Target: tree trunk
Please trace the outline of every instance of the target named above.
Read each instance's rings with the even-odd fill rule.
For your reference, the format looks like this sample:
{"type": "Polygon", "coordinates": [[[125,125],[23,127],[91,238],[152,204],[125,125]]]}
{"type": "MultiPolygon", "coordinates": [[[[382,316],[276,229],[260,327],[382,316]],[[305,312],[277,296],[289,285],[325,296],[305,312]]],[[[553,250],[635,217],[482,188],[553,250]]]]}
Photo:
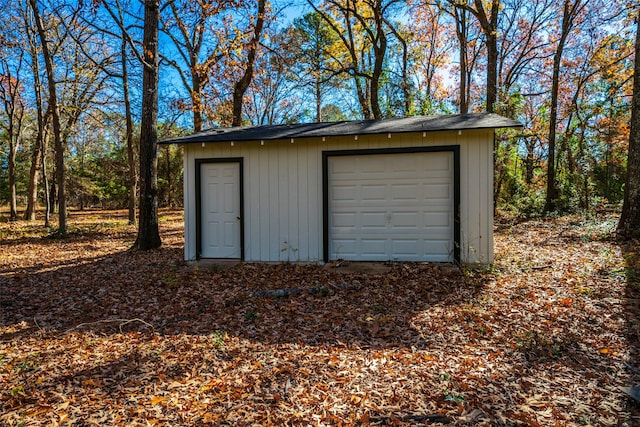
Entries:
{"type": "Polygon", "coordinates": [[[469,9],[467,5],[461,7],[465,7],[475,15],[486,38],[487,60],[486,83],[486,112],[494,112],[497,99],[497,79],[498,57],[497,35],[498,31],[498,16],[500,9],[500,0],[491,0],[491,8],[489,16],[485,10],[483,0],[474,0],[475,9],[469,9]]]}
{"type": "Polygon", "coordinates": [[[459,76],[460,81],[459,94],[459,114],[467,114],[469,110],[469,104],[467,96],[467,89],[468,59],[467,55],[468,35],[467,12],[465,9],[454,8],[454,10],[456,21],[456,32],[459,44],[459,61],[460,65],[459,76]]]}
{"type": "Polygon", "coordinates": [[[559,77],[560,58],[557,51],[554,60],[554,64],[552,82],[550,115],[549,121],[548,142],[547,177],[547,185],[545,205],[545,211],[550,212],[556,209],[557,200],[558,194],[555,175],[556,133],[557,112],[559,77]]]}
{"type": "Polygon", "coordinates": [[[375,0],[371,5],[374,21],[375,19],[375,39],[372,40],[372,48],[374,56],[373,61],[373,69],[370,81],[370,91],[371,107],[374,119],[378,120],[383,118],[382,112],[380,106],[379,93],[380,79],[383,72],[383,68],[387,47],[387,38],[383,28],[382,6],[380,0],[375,0]]]}
{"type": "Polygon", "coordinates": [[[379,44],[373,46],[374,54],[374,64],[372,76],[370,82],[370,88],[371,106],[374,118],[374,119],[379,120],[383,118],[382,112],[380,107],[379,94],[379,82],[382,75],[384,62],[387,46],[387,40],[382,27],[382,19],[380,10],[375,10],[376,20],[376,26],[378,41],[379,44]]]}
{"type": "MultiPolygon", "coordinates": [[[[37,64],[37,55],[34,55],[34,63],[33,67],[34,75],[34,89],[36,101],[37,123],[38,128],[32,154],[27,197],[27,207],[23,218],[28,221],[36,221],[38,183],[38,174],[42,168],[44,170],[43,160],[45,147],[44,140],[45,139],[47,115],[43,114],[42,92],[42,88],[39,76],[39,67],[37,64]]],[[[43,181],[46,177],[43,172],[43,181]]]]}
{"type": "Polygon", "coordinates": [[[640,7],[636,21],[637,25],[635,47],[635,56],[634,81],[632,103],[630,137],[629,142],[627,166],[627,173],[622,213],[618,226],[618,232],[621,237],[626,238],[636,238],[640,237],[640,7]]]}
{"type": "Polygon", "coordinates": [[[497,70],[498,54],[496,30],[487,35],[487,78],[486,111],[490,113],[495,112],[497,97],[497,70]]]}
{"type": "Polygon", "coordinates": [[[27,194],[27,204],[23,219],[27,221],[35,221],[36,219],[37,200],[38,182],[38,176],[40,168],[40,164],[42,145],[42,137],[40,129],[38,130],[31,157],[31,161],[27,194]]]}
{"type": "Polygon", "coordinates": [[[233,109],[232,126],[242,126],[242,110],[244,94],[252,81],[255,61],[258,47],[264,25],[264,21],[266,9],[266,0],[258,0],[258,12],[254,29],[254,33],[250,42],[244,74],[239,81],[234,84],[233,99],[233,109]]]}
{"type": "Polygon", "coordinates": [[[9,221],[15,221],[18,219],[16,195],[16,184],[15,175],[16,161],[15,161],[17,149],[17,143],[11,130],[9,133],[9,147],[8,170],[8,182],[10,194],[10,212],[9,221]]]}
{"type": "Polygon", "coordinates": [[[2,72],[7,73],[3,76],[6,85],[0,86],[2,97],[3,112],[6,117],[6,124],[4,128],[8,142],[8,147],[9,151],[7,160],[10,214],[9,221],[15,221],[18,219],[16,186],[16,157],[20,142],[20,138],[22,131],[22,123],[24,115],[24,107],[20,99],[20,89],[22,85],[20,79],[22,76],[21,69],[23,61],[23,54],[20,54],[16,61],[17,67],[14,74],[11,67],[6,59],[2,57],[2,72]]]}
{"type": "Polygon", "coordinates": [[[551,212],[557,209],[558,192],[555,173],[556,153],[556,133],[559,86],[559,82],[560,70],[563,52],[566,40],[573,25],[573,21],[577,7],[581,0],[577,0],[573,7],[570,3],[570,0],[565,0],[563,10],[561,33],[556,51],[554,55],[551,96],[551,100],[549,121],[548,142],[547,181],[547,188],[544,212],[551,212]]]}
{"type": "Polygon", "coordinates": [[[322,122],[322,97],[320,77],[316,75],[314,84],[315,86],[315,93],[316,113],[316,122],[322,122]]]}
{"type": "Polygon", "coordinates": [[[50,227],[50,223],[51,203],[50,195],[49,182],[46,169],[46,155],[48,144],[48,134],[45,129],[43,135],[41,155],[41,160],[42,174],[44,195],[45,213],[45,222],[44,224],[45,228],[50,227]]]}
{"type": "Polygon", "coordinates": [[[171,162],[171,147],[167,144],[165,153],[166,155],[167,180],[167,206],[172,208],[172,185],[171,162]]]}
{"type": "Polygon", "coordinates": [[[52,116],[52,121],[55,145],[56,171],[56,178],[58,189],[58,234],[63,237],[67,235],[67,219],[65,189],[64,149],[61,134],[60,120],[57,102],[56,83],[53,68],[53,61],[46,38],[45,32],[38,8],[36,0],[30,0],[30,4],[32,9],[42,47],[42,52],[45,64],[47,74],[49,94],[49,106],[52,116]]]}
{"type": "Polygon", "coordinates": [[[126,43],[126,36],[123,30],[121,49],[122,72],[123,94],[125,109],[127,156],[129,169],[128,172],[129,195],[128,200],[128,223],[131,225],[135,224],[136,218],[137,180],[137,175],[134,150],[133,123],[129,93],[128,71],[126,43]]]}
{"type": "Polygon", "coordinates": [[[197,57],[192,63],[191,67],[192,83],[192,92],[193,112],[194,132],[201,132],[203,125],[203,116],[202,93],[202,84],[199,72],[195,70],[197,63],[197,57]]]}
{"type": "MultiPolygon", "coordinates": [[[[40,78],[40,72],[39,55],[31,36],[29,36],[29,49],[32,60],[31,67],[34,80],[34,92],[36,105],[37,127],[38,125],[35,143],[32,154],[27,195],[27,205],[24,217],[26,221],[36,221],[38,183],[38,174],[41,168],[44,169],[42,164],[46,122],[48,119],[48,115],[44,114],[43,107],[42,94],[43,90],[40,78]]],[[[30,28],[26,15],[23,15],[25,22],[25,27],[30,28]]],[[[46,178],[43,173],[43,180],[46,178]]]]}
{"type": "Polygon", "coordinates": [[[135,247],[140,250],[147,250],[159,247],[161,243],[158,224],[157,147],[158,84],[158,37],[159,15],[159,0],[145,0],[144,6],[143,65],[143,87],[140,144],[140,192],[138,233],[135,247]]]}

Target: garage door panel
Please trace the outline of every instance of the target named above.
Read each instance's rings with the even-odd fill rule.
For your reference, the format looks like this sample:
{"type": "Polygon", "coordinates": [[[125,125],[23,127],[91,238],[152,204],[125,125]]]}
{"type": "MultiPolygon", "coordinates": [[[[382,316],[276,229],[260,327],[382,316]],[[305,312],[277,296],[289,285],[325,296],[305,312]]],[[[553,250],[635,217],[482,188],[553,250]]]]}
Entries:
{"type": "Polygon", "coordinates": [[[373,185],[359,182],[358,186],[360,190],[360,199],[364,201],[384,201],[386,192],[386,185],[373,185]]]}
{"type": "Polygon", "coordinates": [[[334,187],[333,199],[336,201],[342,200],[347,201],[351,201],[357,198],[356,194],[357,190],[357,186],[353,185],[338,185],[334,187]]]}
{"type": "Polygon", "coordinates": [[[390,185],[391,194],[390,196],[392,200],[396,201],[417,200],[419,196],[419,189],[420,185],[416,183],[409,184],[394,184],[390,185]]]}
{"type": "Polygon", "coordinates": [[[389,222],[394,228],[399,229],[403,229],[410,228],[416,230],[422,227],[424,223],[419,212],[412,211],[410,212],[393,212],[393,214],[389,214],[389,222]]]}
{"type": "Polygon", "coordinates": [[[420,241],[416,239],[393,239],[391,243],[392,250],[394,255],[401,256],[416,256],[419,251],[418,248],[420,241]]]}
{"type": "Polygon", "coordinates": [[[439,183],[435,184],[425,185],[422,188],[423,200],[443,199],[447,200],[451,198],[453,193],[452,186],[448,183],[439,183]]]}
{"type": "Polygon", "coordinates": [[[350,259],[358,255],[357,249],[360,243],[355,239],[336,239],[332,242],[336,253],[335,259],[350,259]]]}
{"type": "Polygon", "coordinates": [[[363,212],[361,216],[361,222],[360,226],[364,228],[372,229],[373,228],[378,228],[382,229],[386,228],[386,212],[363,212]]]}
{"type": "Polygon", "coordinates": [[[329,228],[329,256],[333,259],[368,260],[453,261],[453,200],[454,196],[453,179],[453,152],[446,151],[403,154],[377,154],[338,156],[328,158],[329,182],[328,190],[329,228]],[[344,188],[350,188],[348,195],[344,188]]]}
{"type": "Polygon", "coordinates": [[[334,213],[332,216],[332,223],[334,227],[339,228],[356,228],[357,215],[351,211],[346,213],[334,213]]]}
{"type": "Polygon", "coordinates": [[[449,212],[428,212],[423,214],[423,218],[424,224],[429,224],[433,227],[445,227],[448,231],[452,225],[451,221],[452,219],[449,212]]]}
{"type": "Polygon", "coordinates": [[[362,238],[360,241],[361,245],[360,249],[361,253],[365,256],[373,256],[378,257],[383,256],[387,254],[387,239],[378,239],[362,238]]]}

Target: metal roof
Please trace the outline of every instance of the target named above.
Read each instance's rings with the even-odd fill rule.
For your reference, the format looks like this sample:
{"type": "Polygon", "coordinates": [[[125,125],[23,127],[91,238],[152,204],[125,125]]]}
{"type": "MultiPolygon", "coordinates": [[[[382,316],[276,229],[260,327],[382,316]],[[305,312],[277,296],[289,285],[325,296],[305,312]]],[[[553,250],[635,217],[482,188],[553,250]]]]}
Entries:
{"type": "Polygon", "coordinates": [[[185,136],[168,139],[158,142],[162,144],[170,144],[209,143],[239,141],[274,140],[283,139],[359,135],[393,133],[422,132],[449,131],[480,129],[513,128],[523,126],[519,122],[493,113],[466,114],[431,116],[420,116],[388,119],[294,124],[250,127],[214,128],[185,136]]]}

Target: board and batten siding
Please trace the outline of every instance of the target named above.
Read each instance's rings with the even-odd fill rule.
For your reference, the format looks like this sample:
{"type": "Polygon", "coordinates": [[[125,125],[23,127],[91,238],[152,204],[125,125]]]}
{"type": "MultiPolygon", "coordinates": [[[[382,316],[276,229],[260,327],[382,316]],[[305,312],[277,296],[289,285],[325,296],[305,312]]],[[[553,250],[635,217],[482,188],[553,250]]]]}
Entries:
{"type": "Polygon", "coordinates": [[[223,143],[185,144],[184,170],[185,218],[185,260],[196,260],[196,173],[196,159],[211,160],[230,158],[242,158],[244,179],[244,261],[305,262],[323,262],[323,188],[322,153],[326,151],[399,148],[456,145],[460,146],[460,259],[466,263],[491,263],[493,259],[493,130],[467,130],[459,132],[439,132],[368,135],[318,138],[303,138],[292,140],[273,140],[223,143]]]}

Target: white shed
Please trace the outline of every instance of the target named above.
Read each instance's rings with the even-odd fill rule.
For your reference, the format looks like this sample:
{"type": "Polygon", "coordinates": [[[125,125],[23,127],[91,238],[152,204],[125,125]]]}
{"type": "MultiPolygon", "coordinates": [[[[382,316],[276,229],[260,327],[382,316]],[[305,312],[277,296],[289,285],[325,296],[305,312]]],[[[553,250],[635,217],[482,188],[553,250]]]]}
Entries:
{"type": "Polygon", "coordinates": [[[259,261],[325,262],[337,259],[360,261],[409,261],[491,263],[493,259],[493,149],[495,128],[521,127],[518,122],[493,114],[466,114],[363,121],[214,129],[160,143],[184,145],[185,260],[205,258],[259,261]]]}

